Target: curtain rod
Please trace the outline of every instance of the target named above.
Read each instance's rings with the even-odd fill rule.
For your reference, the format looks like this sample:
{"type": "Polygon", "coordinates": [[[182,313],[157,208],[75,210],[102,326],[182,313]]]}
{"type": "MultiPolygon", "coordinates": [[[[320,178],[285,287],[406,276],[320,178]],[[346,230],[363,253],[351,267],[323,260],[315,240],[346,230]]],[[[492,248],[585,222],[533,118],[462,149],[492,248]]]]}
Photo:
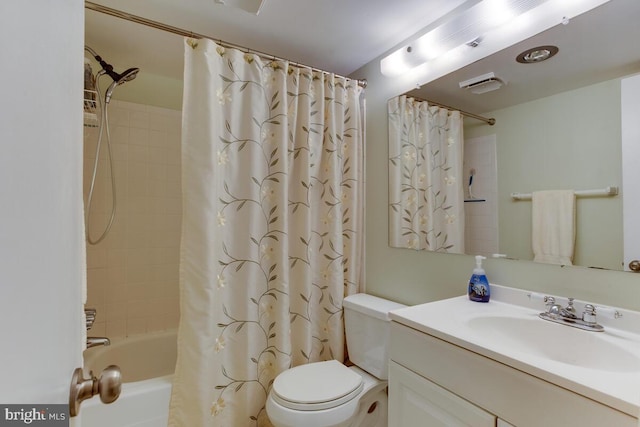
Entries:
{"type": "MultiPolygon", "coordinates": [[[[265,59],[270,59],[280,61],[286,61],[291,63],[292,61],[245,47],[226,42],[209,36],[192,32],[155,21],[95,3],[89,1],[85,1],[85,8],[91,10],[112,16],[118,18],[150,27],[182,36],[200,39],[207,39],[212,40],[222,46],[245,51],[253,53],[265,59]]],[[[296,66],[310,69],[321,73],[330,74],[329,72],[320,69],[295,62],[296,66]]],[[[366,88],[367,84],[366,80],[351,79],[347,77],[335,74],[336,76],[350,80],[356,81],[359,86],[366,88]]]]}
{"type": "Polygon", "coordinates": [[[462,115],[482,121],[486,123],[492,127],[496,122],[495,118],[488,118],[478,115],[457,109],[437,102],[432,101],[414,96],[406,95],[417,100],[426,102],[430,104],[435,105],[447,109],[451,111],[459,111],[462,115]]]}

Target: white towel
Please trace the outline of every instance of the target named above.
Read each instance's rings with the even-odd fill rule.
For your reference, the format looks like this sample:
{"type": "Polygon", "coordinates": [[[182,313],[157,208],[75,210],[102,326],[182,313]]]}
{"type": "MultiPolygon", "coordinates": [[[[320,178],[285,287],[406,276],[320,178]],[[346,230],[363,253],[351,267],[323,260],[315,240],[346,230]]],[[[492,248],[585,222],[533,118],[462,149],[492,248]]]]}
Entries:
{"type": "Polygon", "coordinates": [[[546,191],[533,192],[532,197],[532,247],[534,254],[534,261],[546,263],[565,265],[572,265],[574,254],[576,227],[576,198],[573,190],[552,190],[546,191]]]}

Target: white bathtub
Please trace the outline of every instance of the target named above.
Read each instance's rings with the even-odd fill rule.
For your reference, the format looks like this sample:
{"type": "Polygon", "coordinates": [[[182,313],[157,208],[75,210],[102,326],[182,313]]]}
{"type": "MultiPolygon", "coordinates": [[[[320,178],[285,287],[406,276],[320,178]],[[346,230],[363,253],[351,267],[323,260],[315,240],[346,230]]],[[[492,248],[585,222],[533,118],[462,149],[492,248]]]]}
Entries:
{"type": "Polygon", "coordinates": [[[85,371],[93,370],[94,375],[99,377],[101,371],[109,365],[114,364],[120,366],[123,377],[123,384],[121,394],[117,401],[111,404],[103,404],[97,396],[83,402],[80,410],[78,427],[167,427],[167,422],[172,380],[177,355],[176,332],[155,333],[118,340],[113,340],[110,346],[92,348],[84,352],[85,371]]]}

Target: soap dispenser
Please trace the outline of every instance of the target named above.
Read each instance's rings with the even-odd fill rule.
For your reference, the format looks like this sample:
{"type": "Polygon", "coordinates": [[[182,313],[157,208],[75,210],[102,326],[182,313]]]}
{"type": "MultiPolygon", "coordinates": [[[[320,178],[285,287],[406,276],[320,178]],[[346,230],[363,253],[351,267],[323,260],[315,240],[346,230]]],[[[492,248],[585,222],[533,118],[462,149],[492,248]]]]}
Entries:
{"type": "Polygon", "coordinates": [[[490,298],[490,286],[485,271],[482,267],[482,260],[487,258],[479,255],[475,257],[476,262],[476,266],[470,279],[468,287],[468,295],[470,300],[477,302],[489,302],[490,298]]]}

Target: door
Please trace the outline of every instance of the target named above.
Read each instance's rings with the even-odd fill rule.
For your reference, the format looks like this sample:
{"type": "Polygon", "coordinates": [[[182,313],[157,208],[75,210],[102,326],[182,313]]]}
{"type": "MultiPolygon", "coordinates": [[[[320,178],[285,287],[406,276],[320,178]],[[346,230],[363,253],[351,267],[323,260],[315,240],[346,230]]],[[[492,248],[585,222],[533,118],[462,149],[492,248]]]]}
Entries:
{"type": "Polygon", "coordinates": [[[426,426],[439,427],[463,427],[467,426],[482,427],[494,427],[496,423],[496,417],[445,389],[390,360],[389,365],[389,426],[400,427],[426,426]]]}
{"type": "Polygon", "coordinates": [[[624,265],[625,271],[635,270],[640,271],[640,169],[637,165],[640,161],[640,75],[636,75],[621,80],[621,126],[622,148],[622,174],[623,184],[622,188],[623,206],[624,265]]]}
{"type": "Polygon", "coordinates": [[[84,247],[82,203],[82,106],[84,7],[82,0],[32,0],[1,0],[0,5],[0,51],[2,55],[0,98],[0,341],[0,404],[67,404],[72,371],[82,363],[82,315],[81,286],[84,280],[84,247]]]}

